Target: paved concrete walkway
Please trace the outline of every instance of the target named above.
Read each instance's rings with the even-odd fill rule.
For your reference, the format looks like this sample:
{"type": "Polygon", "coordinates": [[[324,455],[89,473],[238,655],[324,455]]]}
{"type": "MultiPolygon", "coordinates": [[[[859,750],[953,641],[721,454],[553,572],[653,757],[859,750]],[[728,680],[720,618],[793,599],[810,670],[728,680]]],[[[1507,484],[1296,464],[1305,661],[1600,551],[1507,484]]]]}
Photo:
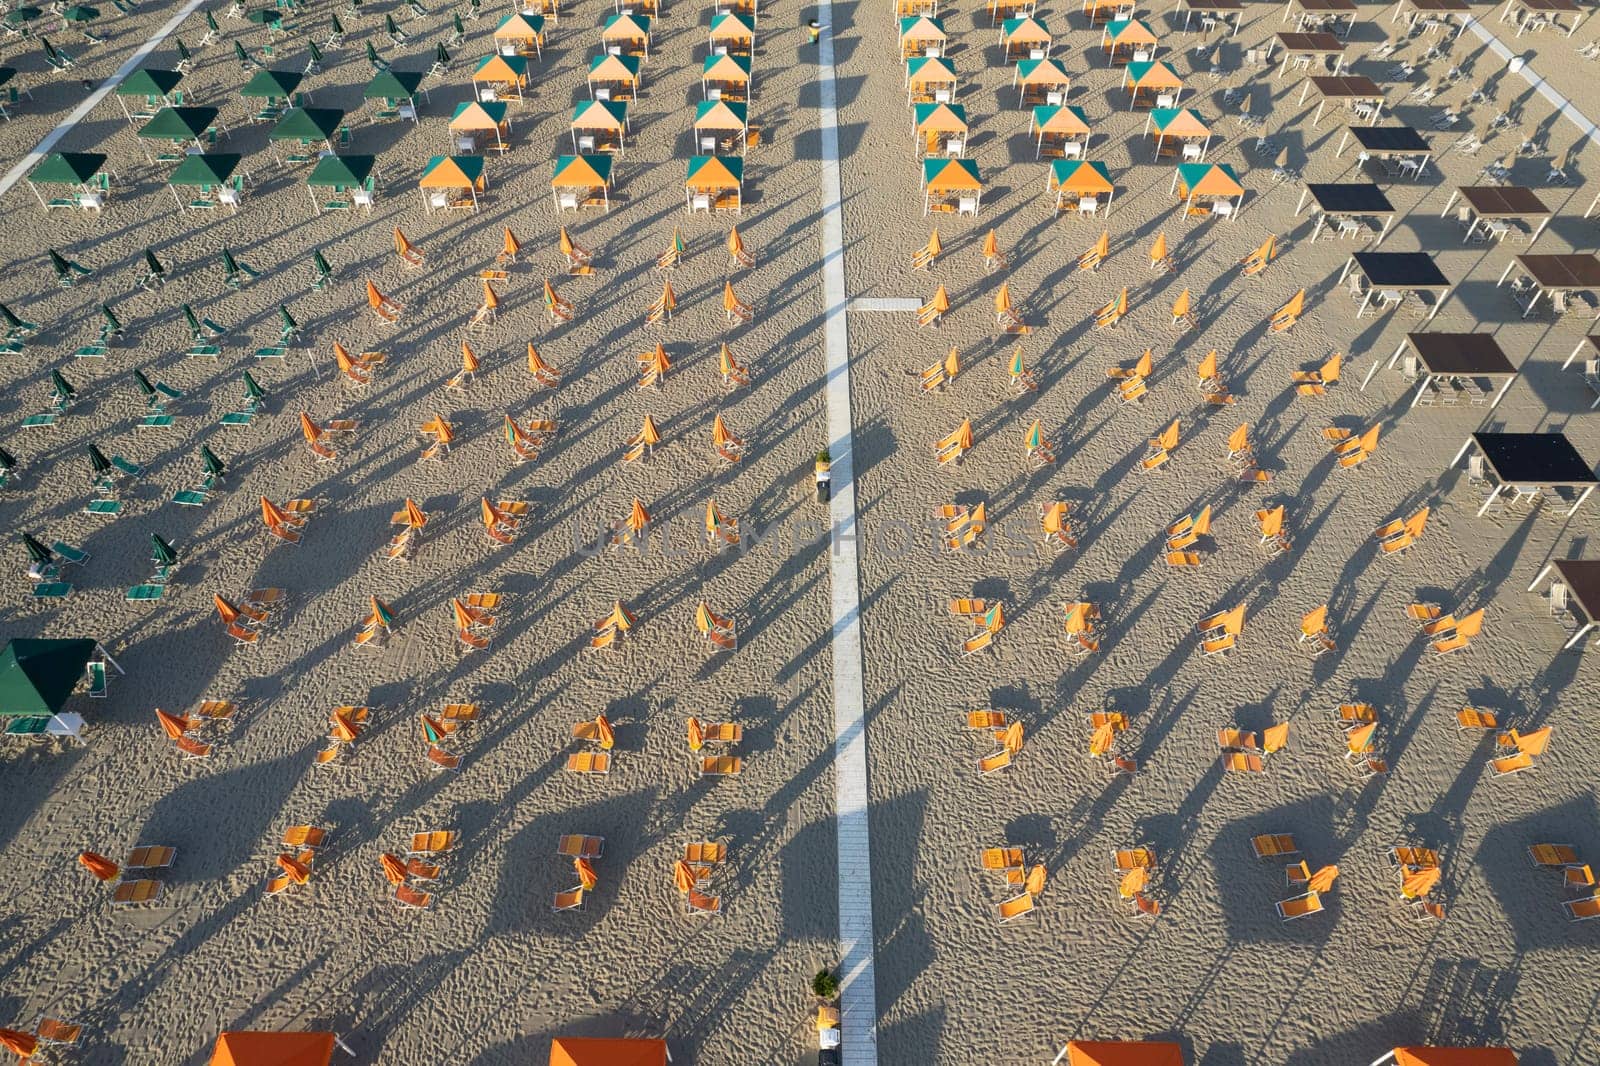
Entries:
{"type": "Polygon", "coordinates": [[[847,1066],[875,1066],[877,1059],[876,1005],[868,812],[868,792],[853,464],[846,288],[843,259],[843,231],[836,88],[830,0],[821,0],[816,13],[823,30],[818,46],[819,116],[821,143],[822,253],[826,371],[825,392],[832,480],[831,515],[835,548],[829,555],[833,629],[832,634],[839,918],[842,1039],[847,1066]]]}

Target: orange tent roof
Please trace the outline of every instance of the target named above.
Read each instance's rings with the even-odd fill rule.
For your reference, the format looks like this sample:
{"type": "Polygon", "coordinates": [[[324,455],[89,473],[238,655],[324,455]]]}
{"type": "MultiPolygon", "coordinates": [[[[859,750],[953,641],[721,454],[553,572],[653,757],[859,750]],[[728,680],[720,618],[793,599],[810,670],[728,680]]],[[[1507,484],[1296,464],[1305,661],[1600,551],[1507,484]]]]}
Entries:
{"type": "Polygon", "coordinates": [[[1178,1044],[1159,1042],[1072,1041],[1067,1044],[1069,1066],[1184,1066],[1182,1050],[1178,1044]]]}
{"type": "Polygon", "coordinates": [[[524,40],[543,39],[542,25],[537,27],[532,24],[528,14],[517,12],[506,17],[495,30],[492,35],[495,40],[524,40]]]}
{"type": "Polygon", "coordinates": [[[712,106],[705,107],[702,113],[698,114],[693,124],[695,129],[730,130],[744,130],[747,126],[746,118],[724,101],[719,100],[707,102],[712,106]]]}
{"type": "Polygon", "coordinates": [[[1396,1066],[1516,1066],[1517,1058],[1514,1052],[1507,1048],[1406,1047],[1393,1049],[1396,1066]]]}
{"type": "Polygon", "coordinates": [[[1157,109],[1152,112],[1152,123],[1159,132],[1168,136],[1209,136],[1213,132],[1200,116],[1189,107],[1174,109],[1157,109]]]}
{"type": "Polygon", "coordinates": [[[1036,134],[1044,133],[1070,136],[1091,133],[1084,110],[1080,107],[1074,106],[1041,105],[1034,107],[1032,119],[1033,127],[1032,132],[1036,134]]]}
{"type": "Polygon", "coordinates": [[[937,103],[929,105],[917,105],[914,112],[917,133],[937,132],[966,134],[969,130],[963,106],[943,103],[937,103]]]}
{"type": "Polygon", "coordinates": [[[928,160],[924,161],[924,183],[927,192],[937,194],[961,190],[981,190],[983,186],[976,163],[967,159],[949,159],[942,161],[928,160]]]}
{"type": "Polygon", "coordinates": [[[714,61],[706,64],[702,72],[703,79],[722,81],[739,84],[748,83],[751,73],[732,55],[713,56],[714,61]]]}
{"type": "Polygon", "coordinates": [[[592,65],[587,77],[590,82],[601,81],[612,81],[633,84],[640,79],[636,68],[623,61],[623,57],[607,54],[592,65]]]}
{"type": "Polygon", "coordinates": [[[1179,167],[1179,181],[1180,195],[1235,197],[1244,195],[1244,189],[1227,164],[1184,164],[1179,167]]]}
{"type": "Polygon", "coordinates": [[[1097,161],[1065,160],[1052,161],[1049,186],[1076,195],[1110,194],[1114,192],[1114,185],[1104,164],[1097,161]]]}
{"type": "Polygon", "coordinates": [[[742,42],[754,41],[754,28],[736,12],[726,12],[714,17],[709,29],[709,39],[719,41],[742,42]]]}
{"type": "Polygon", "coordinates": [[[1182,88],[1182,77],[1165,61],[1130,63],[1127,68],[1125,85],[1146,89],[1169,88],[1182,88]]]}
{"type": "Polygon", "coordinates": [[[549,1066],[667,1066],[666,1042],[656,1039],[614,1039],[557,1037],[552,1040],[549,1066]]]}
{"type": "Polygon", "coordinates": [[[481,157],[463,157],[445,156],[435,157],[436,161],[426,171],[419,180],[419,188],[471,189],[475,188],[481,191],[486,189],[486,181],[482,173],[481,157]],[[477,161],[475,177],[469,177],[462,166],[462,161],[471,159],[477,161]]]}
{"type": "Polygon", "coordinates": [[[211,1066],[329,1066],[336,1038],[331,1032],[285,1032],[281,1033],[242,1031],[222,1033],[218,1038],[211,1060],[211,1066]]]}
{"type": "Polygon", "coordinates": [[[1005,41],[1009,44],[1041,43],[1047,45],[1053,42],[1049,31],[1033,17],[1023,17],[1006,21],[1002,28],[1005,41]]]}
{"type": "Polygon", "coordinates": [[[923,57],[907,60],[907,73],[909,86],[913,89],[922,89],[932,85],[955,85],[957,78],[956,72],[950,61],[942,57],[923,57]]]}
{"type": "Polygon", "coordinates": [[[1138,44],[1155,45],[1159,43],[1159,39],[1147,24],[1141,19],[1120,19],[1109,22],[1103,32],[1103,38],[1107,43],[1117,45],[1134,45],[1138,44]]]}
{"type": "Polygon", "coordinates": [[[450,121],[449,126],[450,130],[497,130],[509,127],[509,122],[504,118],[497,120],[478,101],[471,101],[459,110],[450,121]]]}
{"type": "Polygon", "coordinates": [[[714,155],[697,157],[700,162],[697,167],[691,159],[690,172],[686,180],[686,186],[699,190],[733,189],[738,190],[741,186],[740,176],[733,173],[725,159],[714,155]]]}
{"type": "Polygon", "coordinates": [[[630,14],[618,14],[611,17],[603,29],[601,35],[603,40],[631,40],[648,39],[650,35],[650,19],[645,16],[637,16],[630,14]]]}
{"type": "Polygon", "coordinates": [[[609,186],[610,181],[608,176],[602,176],[595,168],[589,157],[584,155],[565,156],[565,165],[558,168],[551,180],[552,187],[567,187],[590,188],[609,186]]]}
{"type": "Polygon", "coordinates": [[[919,17],[901,19],[900,41],[945,41],[947,35],[938,21],[928,16],[917,16],[919,17]]]}
{"type": "Polygon", "coordinates": [[[495,54],[486,58],[473,74],[473,81],[514,83],[525,86],[527,79],[526,70],[519,72],[506,62],[505,57],[495,54]]]}
{"type": "Polygon", "coordinates": [[[1018,65],[1015,79],[1017,84],[1025,86],[1037,86],[1070,85],[1071,78],[1060,61],[1052,57],[1038,60],[1023,60],[1018,65]]]}

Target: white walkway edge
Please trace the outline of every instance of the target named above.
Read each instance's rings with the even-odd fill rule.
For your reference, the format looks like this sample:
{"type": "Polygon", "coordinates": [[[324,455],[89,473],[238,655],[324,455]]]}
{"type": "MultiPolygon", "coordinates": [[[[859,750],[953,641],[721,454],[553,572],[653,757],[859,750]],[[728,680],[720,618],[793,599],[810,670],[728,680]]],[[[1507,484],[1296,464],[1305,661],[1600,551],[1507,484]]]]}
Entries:
{"type": "MultiPolygon", "coordinates": [[[[1530,62],[1525,62],[1519,73],[1536,91],[1554,106],[1556,110],[1576,126],[1582,134],[1596,144],[1600,146],[1600,128],[1533,70],[1530,62]]],[[[1469,29],[1489,46],[1490,50],[1503,62],[1508,62],[1515,54],[1493,32],[1488,25],[1471,16],[1461,16],[1465,28],[1469,29]]]]}
{"type": "Polygon", "coordinates": [[[837,124],[837,98],[829,0],[820,0],[816,16],[824,30],[818,44],[819,115],[821,159],[823,296],[826,367],[825,394],[832,481],[831,512],[833,549],[829,554],[833,630],[832,634],[839,918],[842,1046],[847,1066],[876,1066],[877,1054],[875,978],[868,819],[868,792],[854,487],[846,289],[843,259],[842,193],[837,124]]]}
{"type": "Polygon", "coordinates": [[[175,14],[150,38],[137,49],[110,78],[105,81],[69,114],[63,122],[52,130],[0,180],[0,197],[6,193],[44,158],[70,129],[84,118],[118,85],[137,68],[164,39],[175,31],[185,18],[200,6],[202,0],[187,0],[175,14]]]}

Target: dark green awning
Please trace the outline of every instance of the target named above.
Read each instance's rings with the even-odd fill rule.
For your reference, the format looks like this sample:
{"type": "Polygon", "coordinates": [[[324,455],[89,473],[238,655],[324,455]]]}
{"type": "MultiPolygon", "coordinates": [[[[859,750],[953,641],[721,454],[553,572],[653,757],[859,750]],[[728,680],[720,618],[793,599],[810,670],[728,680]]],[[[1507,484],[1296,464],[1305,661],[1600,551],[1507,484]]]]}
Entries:
{"type": "Polygon", "coordinates": [[[54,715],[59,711],[85,673],[85,669],[99,645],[93,639],[11,639],[0,652],[0,716],[35,715],[54,715]]]}

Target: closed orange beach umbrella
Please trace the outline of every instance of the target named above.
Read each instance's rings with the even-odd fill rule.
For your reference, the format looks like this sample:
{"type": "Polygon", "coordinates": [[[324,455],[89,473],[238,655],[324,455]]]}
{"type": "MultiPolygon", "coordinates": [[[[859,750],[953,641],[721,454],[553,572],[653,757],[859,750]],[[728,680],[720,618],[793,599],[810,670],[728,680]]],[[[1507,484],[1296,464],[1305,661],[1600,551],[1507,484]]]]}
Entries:
{"type": "Polygon", "coordinates": [[[957,432],[957,442],[962,449],[969,449],[973,447],[973,432],[970,418],[964,418],[962,423],[957,432]]]}
{"type": "Polygon", "coordinates": [[[669,310],[676,308],[676,296],[669,279],[664,281],[664,286],[659,302],[663,306],[669,310]]]}
{"type": "Polygon", "coordinates": [[[1126,314],[1128,309],[1128,291],[1127,287],[1123,287],[1120,292],[1116,302],[1115,309],[1116,314],[1120,316],[1126,314]]]}
{"type": "Polygon", "coordinates": [[[237,608],[218,594],[214,594],[214,601],[218,614],[226,624],[231,624],[238,618],[239,613],[237,608]]]}
{"type": "Polygon", "coordinates": [[[733,289],[731,283],[731,279],[725,279],[724,290],[722,300],[722,306],[725,311],[733,311],[742,306],[733,289]]]}
{"type": "Polygon", "coordinates": [[[1006,729],[1002,735],[1001,742],[1003,748],[1014,755],[1022,750],[1023,742],[1023,729],[1020,721],[1013,721],[1006,729]]]}
{"type": "Polygon", "coordinates": [[[280,853],[276,858],[276,862],[295,883],[304,884],[309,881],[311,873],[310,867],[299,859],[286,853],[280,853]]]}
{"type": "Polygon", "coordinates": [[[1421,536],[1425,529],[1430,512],[1429,506],[1423,506],[1406,521],[1405,526],[1406,530],[1413,538],[1421,536]]]}
{"type": "Polygon", "coordinates": [[[419,718],[419,724],[426,744],[432,746],[442,743],[443,738],[448,732],[440,721],[427,714],[421,714],[419,718]]]}
{"type": "Polygon", "coordinates": [[[1305,290],[1302,288],[1295,293],[1291,299],[1280,312],[1294,315],[1298,315],[1303,312],[1305,294],[1305,290]]]}
{"type": "Polygon", "coordinates": [[[260,499],[262,515],[264,523],[269,526],[278,526],[283,524],[288,520],[284,512],[263,495],[260,499]]]}
{"type": "Polygon", "coordinates": [[[499,300],[488,280],[484,279],[482,282],[483,292],[483,306],[492,309],[498,308],[499,300]]]}
{"type": "Polygon", "coordinates": [[[462,345],[462,363],[463,371],[469,373],[476,373],[480,366],[480,361],[467,342],[463,340],[462,345]]]}
{"type": "MultiPolygon", "coordinates": [[[[575,246],[564,226],[561,226],[559,233],[559,249],[564,256],[571,256],[575,250],[575,246]]],[[[509,228],[506,232],[509,238],[510,233],[509,228]]]]}
{"type": "Polygon", "coordinates": [[[528,369],[531,374],[541,375],[550,373],[549,365],[544,363],[531,342],[527,345],[527,359],[528,369]]]}
{"type": "Polygon", "coordinates": [[[951,306],[948,294],[944,286],[941,283],[936,289],[935,293],[930,301],[932,308],[942,314],[949,311],[951,306]]]}
{"type": "Polygon", "coordinates": [[[1378,442],[1381,427],[1378,425],[1374,425],[1365,432],[1360,439],[1360,446],[1362,451],[1370,453],[1375,450],[1378,442]]]}
{"type": "Polygon", "coordinates": [[[1320,634],[1327,628],[1328,605],[1324,604],[1307,613],[1302,620],[1302,632],[1310,635],[1320,634]]]}
{"type": "Polygon", "coordinates": [[[994,306],[997,314],[1002,314],[1010,311],[1012,306],[1009,291],[1009,285],[1007,281],[1002,281],[994,296],[994,306]]]}
{"type": "Polygon", "coordinates": [[[1136,363],[1133,371],[1135,375],[1141,378],[1148,378],[1153,370],[1153,353],[1152,349],[1147,348],[1136,363]]]}
{"type": "Polygon", "coordinates": [[[380,626],[387,630],[391,630],[396,626],[395,617],[391,607],[372,595],[369,599],[370,612],[367,624],[373,626],[380,626]]]}
{"type": "Polygon", "coordinates": [[[952,346],[944,361],[943,368],[947,378],[952,379],[959,374],[960,366],[960,360],[957,347],[952,346]]]}
{"type": "Polygon", "coordinates": [[[1374,722],[1356,729],[1347,735],[1347,748],[1350,753],[1359,753],[1365,750],[1370,743],[1378,724],[1374,722]]]}
{"type": "Polygon", "coordinates": [[[396,253],[403,257],[414,249],[411,243],[399,227],[395,227],[393,231],[394,243],[396,253]]]}
{"type": "Polygon", "coordinates": [[[476,623],[477,619],[470,610],[457,598],[453,598],[451,604],[456,624],[459,629],[466,630],[476,623]]]}
{"type": "Polygon", "coordinates": [[[406,525],[412,528],[423,528],[427,521],[427,516],[414,501],[407,497],[404,502],[404,512],[406,525]]]}
{"type": "Polygon", "coordinates": [[[984,615],[984,626],[990,633],[997,633],[1004,627],[1006,620],[1004,614],[1003,603],[998,602],[984,615]]]}
{"type": "Polygon", "coordinates": [[[1035,864],[1029,872],[1025,881],[1025,890],[1036,897],[1042,893],[1046,880],[1046,867],[1042,864],[1035,864]]]}
{"type": "Polygon", "coordinates": [[[307,441],[314,443],[318,441],[321,435],[322,431],[306,412],[302,412],[299,417],[302,432],[307,441]]]}
{"type": "Polygon", "coordinates": [[[502,519],[502,515],[494,505],[486,498],[481,498],[481,516],[485,526],[492,530],[502,519]]]}
{"type": "Polygon", "coordinates": [[[82,851],[78,857],[78,862],[96,878],[103,882],[108,882],[117,877],[120,871],[118,865],[102,855],[89,851],[82,851]]]}
{"type": "MultiPolygon", "coordinates": [[[[1218,355],[1216,349],[1211,349],[1196,369],[1197,375],[1203,379],[1216,377],[1218,373],[1218,355]]],[[[1248,423],[1243,427],[1248,435],[1248,423]]]]}
{"type": "Polygon", "coordinates": [[[333,351],[336,363],[340,370],[347,373],[353,371],[355,367],[354,361],[345,347],[340,342],[333,342],[333,351]]]}
{"type": "Polygon", "coordinates": [[[987,258],[993,258],[999,255],[1000,251],[996,230],[991,228],[985,236],[982,248],[982,254],[987,258]]]}
{"type": "Polygon", "coordinates": [[[735,372],[737,364],[726,342],[723,340],[719,353],[719,372],[724,375],[730,375],[735,372]]]}
{"type": "Polygon", "coordinates": [[[582,888],[586,891],[592,891],[598,886],[598,876],[591,863],[583,857],[575,857],[573,861],[574,869],[582,888]]]}
{"type": "Polygon", "coordinates": [[[1197,536],[1209,535],[1212,512],[1211,505],[1206,505],[1193,523],[1192,530],[1197,536]]]}
{"type": "Polygon", "coordinates": [[[1176,300],[1172,309],[1172,314],[1174,318],[1180,318],[1190,313],[1191,306],[1190,289],[1185,288],[1176,300]]]}
{"type": "Polygon", "coordinates": [[[1291,723],[1285,722],[1267,728],[1263,734],[1263,754],[1270,754],[1281,750],[1286,746],[1291,723]]]}
{"type": "Polygon", "coordinates": [[[1329,864],[1322,867],[1313,873],[1307,883],[1307,889],[1312,892],[1323,893],[1329,892],[1340,871],[1337,866],[1329,864]]]}
{"type": "Polygon", "coordinates": [[[687,723],[687,732],[688,744],[691,751],[700,751],[704,745],[704,736],[703,729],[697,718],[691,716],[687,723]]]}
{"type": "Polygon", "coordinates": [[[1164,233],[1159,233],[1150,251],[1150,257],[1153,263],[1164,258],[1168,255],[1167,241],[1164,233]]]}
{"type": "Polygon", "coordinates": [[[651,522],[651,517],[639,498],[634,497],[629,516],[626,523],[629,529],[635,532],[641,531],[651,522]]]}
{"type": "Polygon", "coordinates": [[[599,745],[603,750],[611,750],[614,746],[614,733],[606,716],[602,713],[596,716],[595,721],[599,745]]]}
{"type": "Polygon", "coordinates": [[[1089,747],[1089,755],[1098,757],[1110,751],[1115,739],[1115,726],[1108,722],[1096,728],[1092,736],[1089,747]]]}
{"type": "Polygon", "coordinates": [[[188,724],[182,719],[157,707],[155,713],[159,723],[168,737],[176,740],[184,736],[188,724]]]}
{"type": "Polygon", "coordinates": [[[607,620],[611,626],[624,631],[630,630],[636,620],[634,615],[629,611],[621,601],[617,599],[614,603],[613,610],[607,620]]]}
{"type": "Polygon", "coordinates": [[[391,884],[398,885],[403,884],[406,880],[406,870],[404,864],[397,856],[384,852],[380,857],[380,865],[386,878],[391,884]]]}
{"type": "Polygon", "coordinates": [[[1125,899],[1130,899],[1145,888],[1148,883],[1148,869],[1144,867],[1135,867],[1124,874],[1119,884],[1119,895],[1125,899]]]}
{"type": "Polygon", "coordinates": [[[679,860],[674,862],[673,875],[674,885],[680,893],[688,893],[692,888],[695,882],[693,871],[685,861],[679,860]]]}
{"type": "Polygon", "coordinates": [[[730,256],[737,259],[744,253],[744,246],[740,235],[736,226],[731,229],[728,237],[726,246],[730,256]]]}
{"type": "MultiPolygon", "coordinates": [[[[503,249],[502,254],[508,259],[513,259],[520,253],[521,244],[507,226],[503,231],[503,249]]],[[[564,226],[561,234],[565,237],[564,226]]]]}
{"type": "Polygon", "coordinates": [[[643,419],[638,437],[642,443],[653,446],[660,443],[660,434],[652,416],[646,414],[643,419]]]}
{"type": "Polygon", "coordinates": [[[1438,883],[1442,875],[1441,868],[1432,867],[1409,872],[1403,879],[1401,890],[1402,896],[1407,899],[1418,899],[1428,894],[1438,883]]]}
{"type": "Polygon", "coordinates": [[[727,428],[720,413],[715,416],[712,435],[715,444],[722,445],[732,442],[736,439],[727,428]]]}
{"type": "Polygon", "coordinates": [[[0,1046],[17,1054],[23,1064],[38,1050],[38,1040],[35,1035],[17,1030],[6,1028],[0,1028],[0,1046]]]}
{"type": "Polygon", "coordinates": [[[1250,423],[1241,423],[1230,435],[1227,443],[1230,450],[1235,452],[1242,451],[1249,447],[1250,423]]]}
{"type": "Polygon", "coordinates": [[[942,244],[937,228],[935,228],[931,231],[929,239],[922,252],[930,259],[942,254],[943,249],[942,244]]]}
{"type": "Polygon", "coordinates": [[[377,288],[370,279],[366,281],[366,295],[370,306],[375,309],[382,307],[386,301],[386,297],[377,288]]]}
{"type": "Polygon", "coordinates": [[[359,737],[361,729],[350,717],[346,711],[335,711],[331,716],[332,728],[331,732],[336,739],[345,743],[352,743],[359,737]]]}

